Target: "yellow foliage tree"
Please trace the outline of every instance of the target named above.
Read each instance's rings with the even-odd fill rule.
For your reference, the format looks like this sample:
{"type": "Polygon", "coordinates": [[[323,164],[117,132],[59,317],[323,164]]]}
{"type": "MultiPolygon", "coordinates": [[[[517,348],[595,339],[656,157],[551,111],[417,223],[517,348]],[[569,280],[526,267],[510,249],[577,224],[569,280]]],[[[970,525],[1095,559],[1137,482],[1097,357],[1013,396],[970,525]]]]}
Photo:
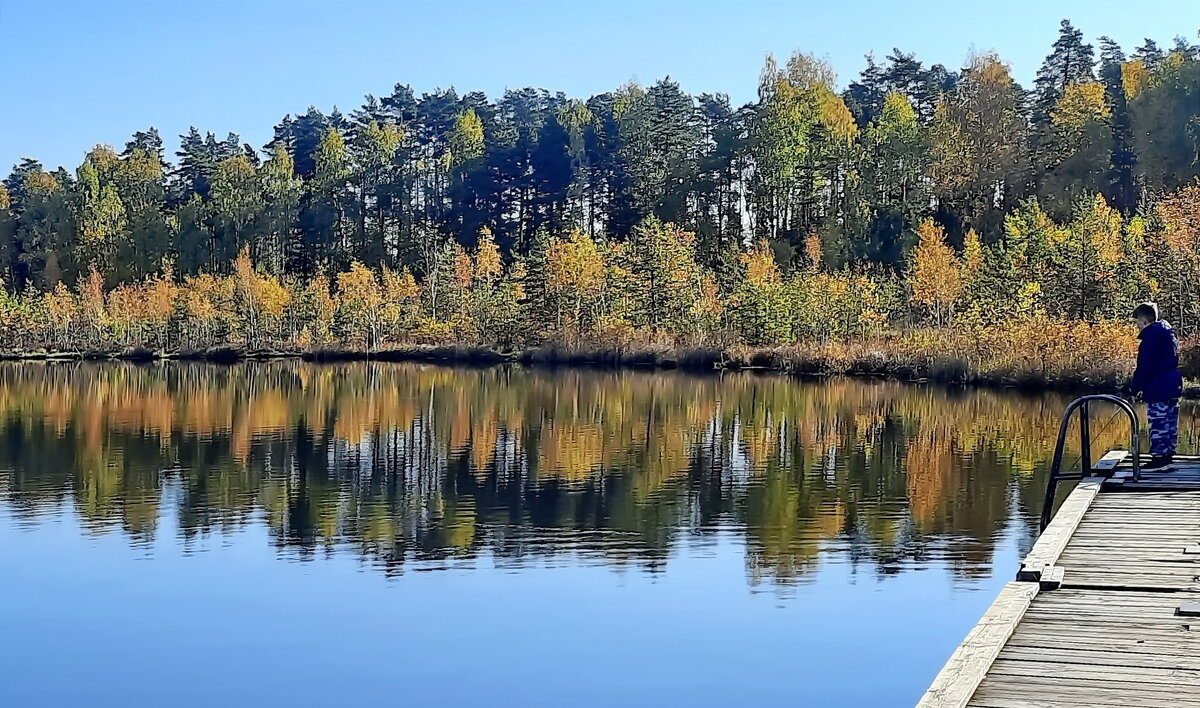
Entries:
{"type": "Polygon", "coordinates": [[[275,277],[261,273],[256,269],[250,257],[249,246],[244,246],[235,260],[233,278],[236,303],[248,346],[257,347],[262,343],[265,334],[278,335],[278,328],[291,301],[291,293],[275,277]]]}
{"type": "Polygon", "coordinates": [[[499,249],[492,235],[491,230],[485,227],[481,230],[475,257],[473,278],[476,283],[480,283],[490,286],[499,278],[502,272],[502,263],[499,249]]]}
{"type": "Polygon", "coordinates": [[[783,343],[791,339],[793,314],[790,310],[794,303],[788,302],[780,273],[769,245],[765,239],[757,242],[750,250],[740,255],[739,260],[745,273],[745,278],[733,295],[731,305],[736,326],[744,340],[755,345],[783,343]]]}
{"type": "Polygon", "coordinates": [[[329,279],[322,274],[309,282],[302,292],[304,324],[301,329],[300,346],[307,348],[312,346],[329,344],[333,339],[334,318],[338,304],[331,295],[329,279]]]}
{"type": "Polygon", "coordinates": [[[1122,86],[1128,99],[1132,100],[1138,98],[1145,90],[1149,86],[1151,73],[1144,60],[1140,59],[1134,59],[1121,64],[1121,78],[1122,86]]]}
{"type": "Polygon", "coordinates": [[[233,279],[218,279],[206,273],[186,278],[182,288],[183,307],[186,318],[186,345],[190,348],[199,348],[214,345],[222,313],[233,309],[233,279]]]}
{"type": "Polygon", "coordinates": [[[1094,81],[1068,84],[1062,96],[1051,111],[1050,116],[1054,125],[1073,131],[1079,131],[1090,121],[1106,119],[1111,117],[1111,110],[1107,104],[1104,85],[1094,81]]]}
{"type": "Polygon", "coordinates": [[[374,272],[358,261],[353,261],[349,271],[337,274],[338,293],[335,320],[343,336],[348,342],[374,348],[379,345],[382,309],[384,298],[374,272]]]}
{"type": "Polygon", "coordinates": [[[928,307],[933,311],[937,324],[944,325],[952,315],[954,305],[964,288],[959,262],[953,250],[946,242],[943,228],[928,219],[920,223],[917,230],[919,241],[911,257],[908,279],[908,285],[915,301],[928,307]]]}
{"type": "Polygon", "coordinates": [[[48,322],[54,345],[60,349],[65,349],[72,345],[70,341],[74,325],[79,316],[79,308],[75,297],[62,282],[58,282],[53,289],[44,296],[44,304],[48,318],[48,322]]]}
{"type": "Polygon", "coordinates": [[[174,312],[179,290],[174,281],[174,272],[171,264],[166,264],[160,274],[149,282],[146,291],[146,311],[150,326],[155,333],[157,345],[161,348],[166,348],[168,344],[168,327],[174,312]]]}
{"type": "Polygon", "coordinates": [[[745,269],[747,282],[753,285],[763,285],[781,282],[781,277],[772,251],[766,240],[759,240],[753,248],[739,256],[740,261],[745,269]]]}
{"type": "Polygon", "coordinates": [[[1154,259],[1154,270],[1163,288],[1163,296],[1159,301],[1159,305],[1175,326],[1185,330],[1195,331],[1200,322],[1200,185],[1191,185],[1164,199],[1156,208],[1163,227],[1153,240],[1151,254],[1154,259]]]}
{"type": "Polygon", "coordinates": [[[823,250],[820,236],[816,233],[811,233],[805,238],[804,243],[805,267],[808,272],[815,273],[821,270],[823,258],[823,250]]]}
{"type": "Polygon", "coordinates": [[[79,282],[79,302],[81,319],[90,332],[86,342],[92,347],[99,347],[104,340],[104,333],[108,323],[108,315],[105,305],[105,292],[103,276],[96,267],[92,266],[85,277],[79,282]]]}
{"type": "Polygon", "coordinates": [[[605,277],[604,261],[593,239],[582,232],[575,230],[568,239],[552,238],[546,256],[546,291],[557,303],[559,327],[563,325],[563,305],[567,304],[572,314],[571,326],[577,331],[581,328],[584,305],[599,298],[605,277]]]}
{"type": "Polygon", "coordinates": [[[420,289],[410,270],[406,266],[399,271],[395,271],[385,266],[381,272],[382,291],[384,302],[382,314],[383,325],[390,330],[384,335],[385,339],[396,336],[404,329],[410,329],[415,326],[419,313],[420,289]]]}

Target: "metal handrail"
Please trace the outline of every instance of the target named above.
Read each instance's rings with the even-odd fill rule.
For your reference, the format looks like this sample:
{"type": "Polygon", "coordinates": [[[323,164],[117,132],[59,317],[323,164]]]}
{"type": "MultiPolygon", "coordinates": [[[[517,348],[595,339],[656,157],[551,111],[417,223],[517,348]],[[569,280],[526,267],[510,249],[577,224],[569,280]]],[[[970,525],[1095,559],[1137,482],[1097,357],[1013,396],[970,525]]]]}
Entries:
{"type": "Polygon", "coordinates": [[[1061,481],[1082,479],[1085,473],[1092,469],[1089,409],[1089,403],[1093,401],[1105,401],[1113,404],[1126,413],[1130,424],[1130,450],[1133,472],[1133,481],[1140,481],[1140,463],[1139,459],[1140,435],[1137,414],[1127,400],[1117,396],[1105,394],[1095,394],[1077,398],[1068,405],[1062,417],[1061,422],[1040,519],[1040,530],[1044,531],[1049,524],[1052,515],[1057,486],[1061,481]],[[1067,435],[1071,417],[1076,410],[1080,410],[1081,472],[1077,474],[1063,475],[1061,470],[1067,435]]]}

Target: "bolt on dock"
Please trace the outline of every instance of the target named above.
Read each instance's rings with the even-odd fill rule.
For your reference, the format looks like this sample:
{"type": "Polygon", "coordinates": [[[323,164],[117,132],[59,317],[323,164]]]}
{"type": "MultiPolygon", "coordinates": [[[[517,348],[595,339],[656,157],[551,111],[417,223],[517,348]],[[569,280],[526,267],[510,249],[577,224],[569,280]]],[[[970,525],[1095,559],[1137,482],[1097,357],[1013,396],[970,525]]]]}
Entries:
{"type": "MultiPolygon", "coordinates": [[[[948,661],[918,704],[919,708],[1018,708],[1072,706],[1139,708],[1149,706],[1200,707],[1200,457],[1178,457],[1169,469],[1140,471],[1126,452],[1111,452],[1093,465],[1085,461],[1081,478],[1025,558],[1015,581],[1009,583],[948,661]]],[[[1053,503],[1056,468],[1052,473],[1047,503],[1053,503]]]]}

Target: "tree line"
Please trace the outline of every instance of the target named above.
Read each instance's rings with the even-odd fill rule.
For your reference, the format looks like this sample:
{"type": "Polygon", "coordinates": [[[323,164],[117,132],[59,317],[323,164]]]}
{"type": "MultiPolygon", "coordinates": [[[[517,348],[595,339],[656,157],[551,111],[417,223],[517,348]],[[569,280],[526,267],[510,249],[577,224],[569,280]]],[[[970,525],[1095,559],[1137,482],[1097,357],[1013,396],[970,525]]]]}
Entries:
{"type": "Polygon", "coordinates": [[[1120,316],[1129,303],[1153,295],[1189,331],[1200,318],[1192,291],[1200,273],[1200,129],[1200,47],[1181,38],[1166,50],[1150,40],[1129,54],[1107,37],[1095,49],[1066,19],[1031,89],[1020,87],[998,55],[978,54],[956,72],[896,50],[881,63],[874,60],[841,92],[827,63],[799,52],[782,64],[767,58],[755,103],[735,108],[724,94],[689,95],[667,77],[647,88],[633,84],[583,100],[535,88],[508,90],[495,102],[479,92],[434,91],[418,96],[405,84],[347,114],[317,110],[283,118],[262,150],[192,128],[170,164],[156,129],[137,132],[122,150],[97,145],[73,173],[25,159],[0,186],[0,268],[10,343],[63,347],[135,342],[176,347],[223,341],[345,344],[372,347],[400,339],[470,339],[512,346],[564,334],[629,339],[634,332],[738,339],[753,344],[869,335],[893,324],[1000,323],[1018,312],[1081,320],[1120,316]]]}

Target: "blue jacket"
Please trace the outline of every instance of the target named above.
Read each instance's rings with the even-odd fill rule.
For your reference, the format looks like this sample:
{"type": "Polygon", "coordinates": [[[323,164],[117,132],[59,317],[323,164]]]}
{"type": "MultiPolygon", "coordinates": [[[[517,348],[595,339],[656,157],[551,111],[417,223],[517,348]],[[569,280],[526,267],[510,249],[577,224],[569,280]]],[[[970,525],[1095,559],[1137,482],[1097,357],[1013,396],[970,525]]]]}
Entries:
{"type": "Polygon", "coordinates": [[[1170,325],[1163,320],[1146,326],[1139,334],[1140,341],[1136,369],[1128,387],[1131,393],[1141,394],[1146,403],[1160,403],[1180,398],[1182,394],[1183,382],[1179,367],[1179,343],[1170,325]]]}

